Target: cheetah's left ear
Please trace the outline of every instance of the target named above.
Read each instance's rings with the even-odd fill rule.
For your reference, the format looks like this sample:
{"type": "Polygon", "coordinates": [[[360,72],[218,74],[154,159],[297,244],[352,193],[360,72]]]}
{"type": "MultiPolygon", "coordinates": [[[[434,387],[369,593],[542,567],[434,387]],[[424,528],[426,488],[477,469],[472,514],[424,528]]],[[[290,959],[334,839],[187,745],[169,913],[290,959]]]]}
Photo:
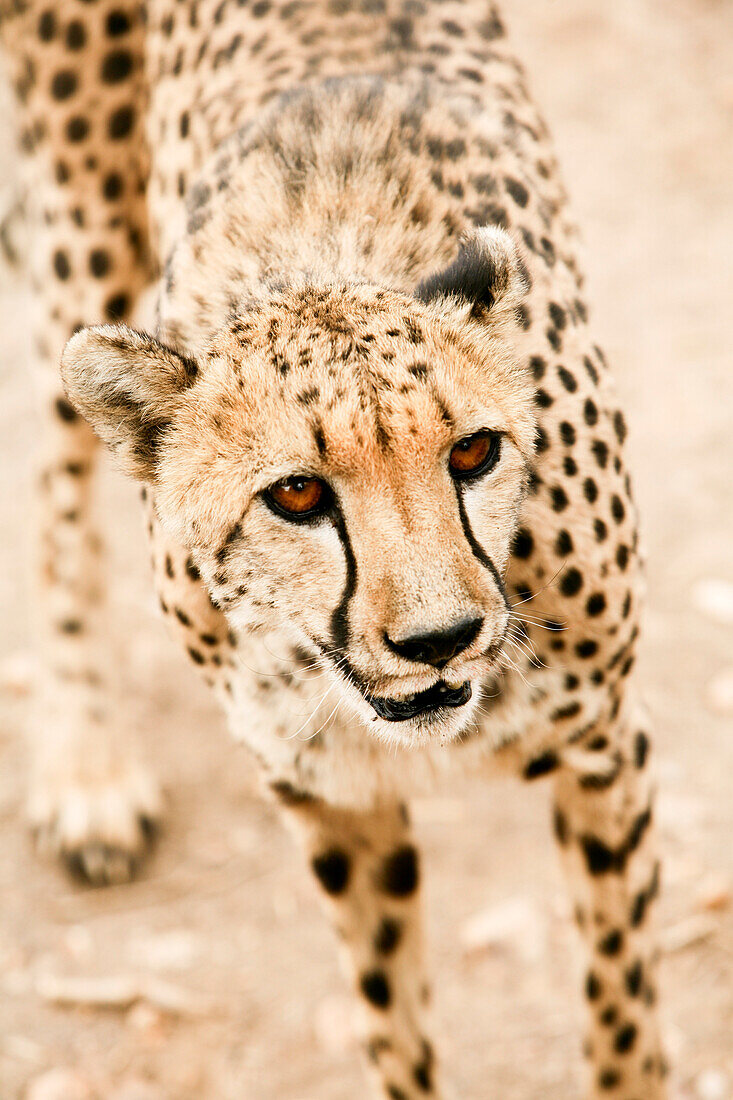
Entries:
{"type": "Polygon", "coordinates": [[[68,341],[62,356],[61,375],[68,398],[115,454],[124,471],[141,480],[155,480],[158,446],[176,411],[182,394],[195,380],[198,370],[196,363],[144,333],[137,332],[124,325],[104,325],[82,329],[68,341]]]}
{"type": "Polygon", "coordinates": [[[502,310],[513,307],[527,288],[526,268],[511,237],[499,227],[484,227],[473,230],[463,238],[456,258],[447,268],[428,277],[419,284],[415,292],[417,298],[425,303],[443,300],[454,307],[462,307],[467,316],[475,320],[483,320],[501,304],[502,310]]]}

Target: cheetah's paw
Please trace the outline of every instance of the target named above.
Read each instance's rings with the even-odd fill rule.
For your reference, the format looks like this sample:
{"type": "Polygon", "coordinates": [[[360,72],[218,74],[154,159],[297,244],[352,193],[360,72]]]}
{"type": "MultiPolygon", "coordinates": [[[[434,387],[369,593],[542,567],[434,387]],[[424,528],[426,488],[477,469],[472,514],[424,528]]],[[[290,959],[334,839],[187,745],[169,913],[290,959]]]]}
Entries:
{"type": "Polygon", "coordinates": [[[28,819],[40,854],[61,857],[71,872],[95,885],[115,884],[129,880],[153,840],[161,815],[163,803],[161,790],[156,780],[141,764],[131,764],[121,766],[103,779],[52,776],[48,772],[34,779],[28,803],[28,819]]]}

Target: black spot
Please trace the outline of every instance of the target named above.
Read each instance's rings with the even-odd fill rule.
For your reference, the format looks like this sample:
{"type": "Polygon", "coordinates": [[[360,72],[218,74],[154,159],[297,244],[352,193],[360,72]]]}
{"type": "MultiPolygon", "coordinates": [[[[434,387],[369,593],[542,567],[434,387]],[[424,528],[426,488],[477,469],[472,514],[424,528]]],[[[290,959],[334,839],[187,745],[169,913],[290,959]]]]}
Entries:
{"type": "Polygon", "coordinates": [[[529,558],[533,550],[534,542],[531,534],[526,528],[520,527],[515,534],[512,550],[513,557],[523,560],[529,558]]]}
{"type": "Polygon", "coordinates": [[[432,1088],[432,1064],[430,1056],[426,1058],[415,1066],[413,1073],[414,1079],[420,1090],[426,1092],[430,1092],[432,1088]]]}
{"type": "Polygon", "coordinates": [[[613,419],[614,430],[620,444],[623,444],[627,434],[627,429],[624,417],[621,411],[617,410],[614,414],[613,419]]]}
{"type": "Polygon", "coordinates": [[[592,361],[586,356],[583,361],[586,370],[593,383],[597,385],[599,380],[599,375],[592,361]]]}
{"type": "Polygon", "coordinates": [[[567,323],[567,319],[565,311],[556,302],[551,302],[548,307],[548,311],[552,322],[556,328],[561,330],[565,328],[567,323]]]}
{"type": "Polygon", "coordinates": [[[383,890],[389,895],[400,898],[410,896],[417,888],[419,879],[417,850],[411,845],[406,845],[396,851],[386,859],[382,870],[381,885],[383,890]]]}
{"type": "Polygon", "coordinates": [[[118,321],[122,319],[127,312],[129,304],[126,294],[119,294],[110,297],[105,304],[105,314],[108,319],[114,321],[118,321]]]}
{"type": "Polygon", "coordinates": [[[647,761],[650,747],[649,737],[642,731],[638,731],[635,737],[633,750],[634,756],[634,763],[637,769],[643,769],[647,761]]]}
{"type": "Polygon", "coordinates": [[[349,860],[347,854],[341,849],[333,848],[323,854],[314,858],[312,864],[314,872],[328,894],[335,896],[343,893],[348,884],[350,868],[349,860]]]}
{"type": "Polygon", "coordinates": [[[586,606],[586,611],[589,616],[594,617],[602,613],[606,607],[606,599],[604,594],[600,592],[596,592],[589,597],[586,606]]]}
{"type": "Polygon", "coordinates": [[[81,116],[74,116],[68,122],[66,126],[66,136],[70,143],[77,143],[83,141],[88,136],[89,130],[89,123],[87,119],[81,116]]]}
{"type": "Polygon", "coordinates": [[[593,401],[589,398],[585,400],[584,409],[584,417],[585,421],[588,426],[594,426],[597,424],[599,415],[597,407],[593,401]]]}
{"type": "Polygon", "coordinates": [[[574,701],[553,711],[550,717],[552,721],[563,721],[577,716],[580,712],[582,708],[580,702],[574,701]]]}
{"type": "Polygon", "coordinates": [[[553,328],[547,328],[545,335],[550,345],[556,353],[561,350],[562,342],[559,332],[553,328]]]}
{"type": "Polygon", "coordinates": [[[279,780],[270,784],[270,788],[284,806],[294,807],[312,804],[317,801],[315,797],[312,793],[296,788],[293,784],[286,780],[279,780]]]}
{"type": "Polygon", "coordinates": [[[598,647],[597,643],[589,638],[578,643],[575,647],[575,651],[578,657],[585,659],[592,657],[597,653],[598,647]]]}
{"type": "Polygon", "coordinates": [[[553,511],[558,512],[558,513],[566,509],[569,503],[569,501],[566,493],[562,486],[557,485],[550,488],[550,493],[553,511]]]}
{"type": "Polygon", "coordinates": [[[586,995],[589,1001],[595,1001],[600,998],[602,991],[602,987],[600,981],[593,971],[589,971],[586,978],[586,995]]]}
{"type": "Polygon", "coordinates": [[[205,657],[197,650],[191,647],[188,647],[187,651],[190,657],[196,664],[201,665],[205,664],[205,657]]]}
{"type": "Polygon", "coordinates": [[[127,78],[131,73],[133,66],[133,58],[129,51],[125,50],[116,50],[109,53],[105,58],[102,65],[101,74],[102,81],[109,84],[119,83],[127,78]]]}
{"type": "Polygon", "coordinates": [[[107,275],[111,266],[109,254],[103,249],[95,249],[90,253],[89,262],[90,273],[97,278],[101,278],[107,275]]]}
{"type": "Polygon", "coordinates": [[[647,908],[651,902],[657,896],[659,889],[659,863],[656,863],[654,869],[651,880],[645,889],[641,891],[633,900],[630,912],[630,922],[632,927],[637,928],[643,923],[647,908]]]}
{"type": "Polygon", "coordinates": [[[625,571],[628,565],[629,559],[629,548],[624,544],[619,544],[616,553],[616,560],[618,567],[621,571],[625,571]]]}
{"type": "Polygon", "coordinates": [[[608,530],[607,526],[603,520],[599,519],[594,519],[594,533],[597,541],[601,542],[607,538],[608,530]]]}
{"type": "Polygon", "coordinates": [[[549,449],[549,442],[547,434],[543,428],[538,425],[536,429],[536,434],[534,448],[536,453],[539,454],[543,453],[549,449]]]}
{"type": "MultiPolygon", "coordinates": [[[[555,542],[555,552],[559,555],[565,556],[571,553],[574,548],[574,544],[568,530],[562,529],[558,533],[555,542]]],[[[570,572],[577,572],[576,569],[570,572]]]]}
{"type": "Polygon", "coordinates": [[[549,750],[532,760],[525,766],[524,773],[524,778],[530,780],[545,775],[554,770],[558,767],[560,762],[558,756],[554,751],[549,750]]]}
{"type": "Polygon", "coordinates": [[[601,1069],[598,1078],[598,1083],[600,1088],[604,1090],[609,1090],[614,1088],[620,1083],[621,1077],[619,1072],[612,1068],[601,1069]]]}
{"type": "Polygon", "coordinates": [[[630,996],[634,997],[638,996],[641,990],[643,977],[643,972],[641,962],[637,960],[632,966],[627,969],[624,975],[624,981],[626,989],[630,996]]]}
{"type": "Polygon", "coordinates": [[[65,252],[58,250],[54,253],[53,260],[53,264],[55,273],[60,280],[67,280],[71,273],[71,269],[68,257],[65,252]]]}
{"type": "Polygon", "coordinates": [[[549,408],[553,403],[553,398],[547,391],[540,387],[535,393],[534,400],[536,405],[541,408],[549,408]]]}
{"type": "Polygon", "coordinates": [[[87,37],[86,30],[83,24],[79,20],[74,20],[69,23],[66,33],[66,43],[68,50],[77,51],[83,48],[86,43],[87,37]]]}
{"type": "Polygon", "coordinates": [[[409,1100],[409,1098],[403,1090],[394,1084],[387,1084],[387,1094],[390,1100],[409,1100]]]}
{"type": "Polygon", "coordinates": [[[583,483],[583,489],[586,500],[592,504],[597,500],[599,493],[596,482],[591,478],[586,478],[583,483]]]}
{"type": "Polygon", "coordinates": [[[625,515],[625,508],[623,503],[618,495],[614,494],[611,501],[611,511],[613,518],[618,525],[623,522],[625,515]]]}
{"type": "Polygon", "coordinates": [[[628,1053],[633,1047],[637,1037],[637,1027],[630,1023],[621,1027],[616,1033],[614,1039],[614,1048],[617,1053],[628,1053]]]}
{"type": "Polygon", "coordinates": [[[70,98],[76,90],[77,86],[77,78],[74,72],[66,70],[56,73],[53,78],[51,85],[51,93],[54,99],[61,101],[70,98]]]}
{"type": "Polygon", "coordinates": [[[56,19],[53,11],[50,10],[43,13],[40,17],[38,25],[38,32],[39,36],[42,41],[50,41],[54,36],[56,32],[56,19]]]}
{"type": "Polygon", "coordinates": [[[608,446],[603,440],[594,440],[591,447],[592,452],[599,467],[605,470],[608,460],[608,446]]]}
{"type": "Polygon", "coordinates": [[[83,631],[83,625],[80,619],[65,619],[59,625],[59,629],[64,633],[70,635],[77,635],[83,631]]]}
{"type": "Polygon", "coordinates": [[[194,563],[192,558],[189,556],[186,561],[185,565],[185,569],[188,576],[192,581],[198,581],[200,578],[200,572],[194,563]]]}
{"type": "Polygon", "coordinates": [[[571,447],[576,441],[576,431],[573,425],[566,421],[560,423],[560,429],[559,429],[562,442],[571,447]]]}
{"type": "Polygon", "coordinates": [[[530,368],[536,381],[541,380],[546,371],[546,362],[541,356],[533,356],[530,360],[530,368]]]}
{"type": "Polygon", "coordinates": [[[611,957],[619,954],[623,945],[623,934],[618,930],[611,930],[598,944],[598,950],[601,954],[611,957]]]}
{"type": "Polygon", "coordinates": [[[564,367],[560,365],[557,369],[558,375],[564,387],[568,392],[573,393],[577,390],[577,382],[573,374],[564,367]]]}
{"type": "Polygon", "coordinates": [[[570,455],[566,455],[563,460],[563,465],[564,473],[568,476],[575,476],[579,470],[576,462],[570,455]]]}
{"type": "Polygon", "coordinates": [[[526,305],[522,303],[515,307],[514,313],[518,326],[524,331],[528,331],[531,326],[531,315],[526,305]]]}
{"type": "Polygon", "coordinates": [[[616,1006],[611,1005],[604,1009],[599,1018],[601,1023],[605,1026],[612,1026],[618,1020],[618,1010],[616,1006]]]}
{"type": "Polygon", "coordinates": [[[580,590],[583,584],[583,578],[579,570],[573,567],[565,571],[560,582],[560,588],[563,595],[571,597],[577,594],[580,590]]]}
{"type": "Polygon", "coordinates": [[[360,985],[362,992],[368,1001],[377,1008],[384,1009],[388,1008],[391,1002],[391,990],[386,976],[382,970],[372,970],[361,976],[360,985]]]}
{"type": "Polygon", "coordinates": [[[128,15],[122,11],[113,11],[108,14],[106,21],[106,32],[109,37],[116,37],[129,32],[131,25],[128,15]]]}
{"type": "Polygon", "coordinates": [[[65,422],[72,423],[78,420],[78,415],[76,411],[68,401],[62,397],[58,397],[55,402],[55,411],[59,418],[65,422]]]}
{"type": "Polygon", "coordinates": [[[374,938],[374,948],[377,953],[383,955],[389,955],[393,954],[400,942],[402,935],[402,926],[399,921],[389,918],[384,918],[381,922],[374,938]]]}
{"type": "Polygon", "coordinates": [[[615,862],[615,852],[601,841],[593,836],[585,835],[580,839],[589,873],[595,876],[606,874],[614,868],[615,862]]]}
{"type": "Polygon", "coordinates": [[[570,831],[566,817],[556,805],[553,810],[553,829],[556,839],[561,846],[566,846],[570,838],[570,831]]]}
{"type": "Polygon", "coordinates": [[[108,201],[114,201],[118,199],[122,193],[123,189],[123,180],[120,174],[116,172],[111,172],[105,178],[103,182],[103,192],[104,198],[108,201]]]}
{"type": "Polygon", "coordinates": [[[518,206],[524,209],[527,205],[529,200],[529,193],[525,185],[519,181],[511,177],[505,177],[504,182],[507,191],[518,206]]]}
{"type": "Polygon", "coordinates": [[[111,140],[119,140],[128,136],[132,129],[135,121],[135,111],[132,106],[126,105],[117,109],[111,114],[108,124],[108,135],[111,140]]]}

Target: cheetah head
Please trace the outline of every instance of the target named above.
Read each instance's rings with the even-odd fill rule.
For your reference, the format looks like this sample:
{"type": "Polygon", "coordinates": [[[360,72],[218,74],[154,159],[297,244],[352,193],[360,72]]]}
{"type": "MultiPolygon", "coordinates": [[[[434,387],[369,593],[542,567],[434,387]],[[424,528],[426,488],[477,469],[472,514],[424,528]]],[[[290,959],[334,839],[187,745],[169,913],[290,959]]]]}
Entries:
{"type": "Polygon", "coordinates": [[[514,307],[521,289],[521,262],[508,235],[488,228],[466,239],[453,265],[423,282],[414,296],[369,285],[295,285],[248,299],[191,357],[121,325],[84,329],[68,341],[61,370],[69,397],[134,477],[151,484],[160,520],[175,539],[190,550],[211,595],[236,630],[278,626],[325,665],[358,715],[378,737],[406,745],[455,738],[476,713],[481,684],[495,668],[508,629],[509,609],[502,579],[527,482],[535,429],[530,384],[513,353],[514,307]]]}

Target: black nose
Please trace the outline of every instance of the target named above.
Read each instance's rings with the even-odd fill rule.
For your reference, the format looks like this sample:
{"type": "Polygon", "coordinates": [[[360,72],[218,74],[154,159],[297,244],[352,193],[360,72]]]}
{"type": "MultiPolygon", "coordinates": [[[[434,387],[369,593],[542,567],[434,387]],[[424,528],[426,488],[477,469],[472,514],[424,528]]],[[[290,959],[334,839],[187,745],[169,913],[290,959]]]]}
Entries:
{"type": "Polygon", "coordinates": [[[437,668],[442,668],[454,657],[468,647],[477,636],[483,624],[483,617],[472,617],[458,620],[447,627],[434,631],[418,633],[395,640],[385,633],[386,644],[398,655],[408,660],[428,664],[437,668]]]}

